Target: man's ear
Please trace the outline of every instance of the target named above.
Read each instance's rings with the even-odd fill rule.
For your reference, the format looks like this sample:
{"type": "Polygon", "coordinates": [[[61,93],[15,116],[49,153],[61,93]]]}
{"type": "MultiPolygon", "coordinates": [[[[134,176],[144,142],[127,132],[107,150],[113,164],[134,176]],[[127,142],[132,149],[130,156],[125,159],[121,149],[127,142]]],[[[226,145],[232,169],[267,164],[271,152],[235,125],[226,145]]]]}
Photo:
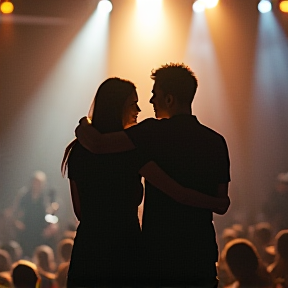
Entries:
{"type": "Polygon", "coordinates": [[[172,107],[170,106],[174,103],[174,99],[173,95],[169,94],[167,94],[165,98],[165,102],[167,106],[168,107],[172,107]]]}

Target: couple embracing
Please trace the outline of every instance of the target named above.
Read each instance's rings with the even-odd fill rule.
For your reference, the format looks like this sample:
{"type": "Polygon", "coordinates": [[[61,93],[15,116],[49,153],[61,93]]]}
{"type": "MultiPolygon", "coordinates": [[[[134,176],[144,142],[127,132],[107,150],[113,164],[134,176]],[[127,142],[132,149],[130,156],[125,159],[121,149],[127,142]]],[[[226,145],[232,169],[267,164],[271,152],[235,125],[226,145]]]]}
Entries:
{"type": "Polygon", "coordinates": [[[200,123],[192,113],[191,107],[198,84],[196,77],[189,67],[183,64],[170,63],[152,71],[151,78],[155,80],[150,101],[154,108],[156,119],[150,118],[137,124],[137,116],[140,111],[136,89],[132,82],[118,78],[110,78],[103,82],[98,89],[88,117],[83,119],[76,130],[77,139],[73,141],[67,146],[62,163],[62,172],[67,167],[74,212],[80,222],[75,239],[68,276],[68,287],[168,287],[217,287],[217,278],[216,263],[218,259],[218,252],[213,221],[213,213],[225,214],[229,206],[228,185],[230,181],[228,149],[224,137],[200,123]],[[137,212],[143,196],[141,177],[145,177],[145,192],[142,231],[140,227],[137,212]]]}

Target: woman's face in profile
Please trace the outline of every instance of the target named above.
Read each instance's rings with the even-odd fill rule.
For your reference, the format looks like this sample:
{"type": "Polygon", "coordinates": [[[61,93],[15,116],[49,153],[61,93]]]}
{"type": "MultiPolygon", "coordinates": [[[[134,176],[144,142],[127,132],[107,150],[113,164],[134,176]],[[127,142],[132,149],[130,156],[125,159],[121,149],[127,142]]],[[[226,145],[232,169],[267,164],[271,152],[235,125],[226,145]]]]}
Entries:
{"type": "Polygon", "coordinates": [[[137,124],[137,117],[140,111],[141,111],[137,103],[138,103],[138,96],[135,90],[133,92],[126,100],[123,107],[122,120],[123,128],[125,129],[137,124]]]}

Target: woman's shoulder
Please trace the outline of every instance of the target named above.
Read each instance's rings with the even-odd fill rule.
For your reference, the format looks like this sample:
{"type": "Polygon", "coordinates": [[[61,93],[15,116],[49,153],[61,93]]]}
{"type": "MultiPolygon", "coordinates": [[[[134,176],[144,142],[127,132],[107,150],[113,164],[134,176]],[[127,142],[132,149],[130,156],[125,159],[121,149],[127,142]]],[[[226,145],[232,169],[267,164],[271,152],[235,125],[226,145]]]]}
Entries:
{"type": "Polygon", "coordinates": [[[75,164],[79,165],[81,162],[84,163],[88,164],[93,158],[93,154],[86,149],[77,141],[75,141],[75,143],[71,149],[69,153],[68,159],[67,164],[68,162],[68,167],[74,166],[75,164]]]}

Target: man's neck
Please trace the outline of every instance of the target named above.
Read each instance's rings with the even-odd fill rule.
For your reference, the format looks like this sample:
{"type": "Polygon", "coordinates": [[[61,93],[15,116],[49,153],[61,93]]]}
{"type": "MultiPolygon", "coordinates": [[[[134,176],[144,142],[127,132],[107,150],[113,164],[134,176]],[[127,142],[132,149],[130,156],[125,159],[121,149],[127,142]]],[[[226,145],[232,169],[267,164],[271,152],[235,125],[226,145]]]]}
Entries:
{"type": "Polygon", "coordinates": [[[170,114],[170,118],[177,115],[192,115],[192,111],[191,107],[181,107],[176,109],[175,109],[171,111],[170,110],[169,116],[170,114]]]}

